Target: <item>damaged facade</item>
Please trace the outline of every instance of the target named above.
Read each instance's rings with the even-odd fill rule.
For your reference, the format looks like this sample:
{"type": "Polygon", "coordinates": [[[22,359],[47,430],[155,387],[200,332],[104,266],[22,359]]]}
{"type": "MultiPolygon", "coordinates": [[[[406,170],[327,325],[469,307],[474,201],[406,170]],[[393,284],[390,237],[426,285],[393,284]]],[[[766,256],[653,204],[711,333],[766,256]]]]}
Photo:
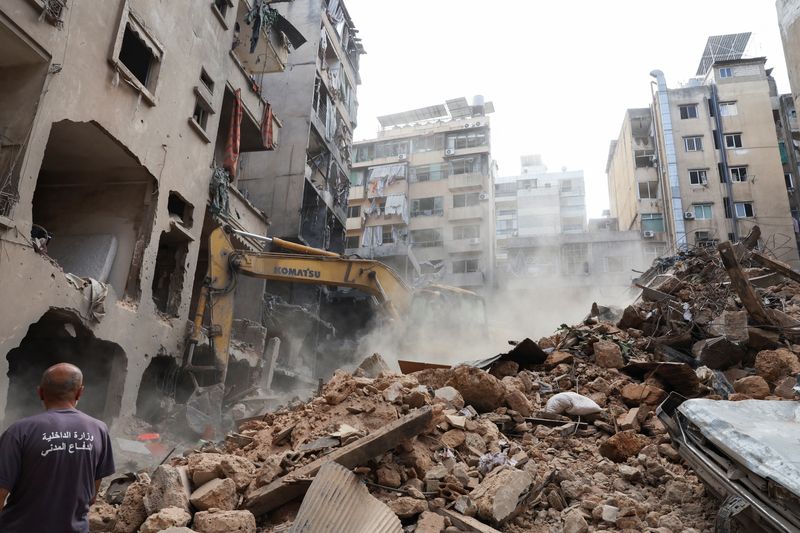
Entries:
{"type": "MultiPolygon", "coordinates": [[[[651,109],[631,109],[627,111],[618,140],[612,142],[607,166],[612,216],[618,218],[621,229],[639,231],[644,241],[666,246],[668,252],[694,246],[714,246],[721,242],[741,239],[756,223],[762,227],[762,246],[771,250],[782,260],[797,266],[798,256],[795,229],[797,222],[792,219],[786,181],[773,112],[777,95],[764,57],[743,58],[741,50],[727,59],[703,60],[697,77],[681,88],[668,88],[662,71],[651,72],[658,86],[651,109]]],[[[711,36],[707,49],[717,42],[734,36],[711,36]]]]}
{"type": "Polygon", "coordinates": [[[450,100],[445,104],[379,117],[382,128],[377,139],[357,142],[350,181],[350,194],[347,224],[347,253],[380,260],[396,269],[405,279],[418,283],[439,283],[476,290],[491,287],[494,283],[494,219],[492,202],[495,165],[491,155],[489,114],[494,107],[477,96],[473,106],[463,98],[450,100]]]}
{"type": "MultiPolygon", "coordinates": [[[[87,413],[109,422],[147,407],[146,398],[176,386],[169,378],[181,363],[188,321],[206,270],[206,239],[211,230],[223,224],[265,236],[268,218],[239,192],[237,163],[241,153],[273,150],[278,146],[279,109],[271,107],[271,94],[253,77],[284,69],[291,46],[303,44],[294,27],[260,0],[218,0],[187,11],[183,5],[142,0],[91,3],[8,0],[0,9],[0,238],[0,290],[4,304],[0,313],[0,353],[4,354],[0,382],[0,409],[7,424],[37,408],[33,390],[43,370],[57,361],[70,361],[85,369],[87,391],[81,404],[87,413]]],[[[261,243],[238,239],[236,246],[255,250],[261,243]]]]}

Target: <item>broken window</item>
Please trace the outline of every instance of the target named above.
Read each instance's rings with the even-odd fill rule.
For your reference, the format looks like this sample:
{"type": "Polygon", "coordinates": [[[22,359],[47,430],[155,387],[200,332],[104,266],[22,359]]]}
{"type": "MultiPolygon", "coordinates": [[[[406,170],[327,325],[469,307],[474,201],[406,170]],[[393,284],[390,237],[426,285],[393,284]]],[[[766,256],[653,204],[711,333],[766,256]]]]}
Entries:
{"type": "Polygon", "coordinates": [[[85,391],[81,397],[80,410],[109,424],[113,418],[119,415],[127,366],[126,355],[119,345],[95,337],[91,330],[84,326],[80,318],[70,311],[53,309],[47,312],[35,323],[30,325],[27,333],[18,347],[11,350],[7,355],[9,380],[6,413],[16,418],[37,414],[41,408],[35,391],[42,374],[48,367],[61,362],[76,364],[83,371],[85,391]]]}
{"type": "Polygon", "coordinates": [[[48,67],[49,58],[36,44],[5,24],[0,19],[0,217],[10,217],[12,209],[19,197],[18,187],[25,148],[37,110],[48,67]]]}
{"type": "Polygon", "coordinates": [[[231,0],[213,0],[213,7],[218,11],[220,16],[224,20],[227,14],[228,10],[232,5],[231,0]]]}
{"type": "Polygon", "coordinates": [[[426,229],[422,230],[411,230],[411,237],[412,243],[415,247],[420,248],[439,247],[443,245],[443,237],[441,229],[426,229]]]}
{"type": "Polygon", "coordinates": [[[456,260],[452,262],[452,273],[455,274],[479,272],[479,259],[463,259],[461,260],[456,260]]]}
{"type": "Polygon", "coordinates": [[[181,195],[174,191],[170,191],[168,198],[168,204],[167,206],[170,219],[180,223],[187,228],[191,228],[193,223],[193,208],[192,204],[185,200],[181,195]]]}
{"type": "Polygon", "coordinates": [[[155,104],[154,96],[163,55],[163,47],[150,33],[136,16],[131,13],[126,2],[124,9],[118,33],[111,60],[125,80],[140,92],[151,105],[155,104]]]}
{"type": "Polygon", "coordinates": [[[438,197],[421,198],[412,200],[411,211],[411,217],[424,216],[443,215],[443,197],[437,196],[438,197]]]}
{"type": "MultiPolygon", "coordinates": [[[[214,89],[214,81],[206,71],[205,69],[201,69],[200,80],[203,86],[207,89],[209,93],[213,93],[214,89]]],[[[227,0],[217,0],[222,2],[227,4],[227,0]]]]}
{"type": "Polygon", "coordinates": [[[391,244],[397,242],[397,231],[393,225],[385,225],[381,226],[382,238],[382,244],[391,244]]]}
{"type": "Polygon", "coordinates": [[[125,148],[94,122],[74,122],[66,120],[52,124],[36,184],[33,200],[33,222],[53,236],[48,244],[47,253],[67,272],[83,277],[91,277],[114,286],[115,292],[138,300],[141,264],[150,238],[157,200],[157,181],[125,148]]]}
{"type": "Polygon", "coordinates": [[[469,192],[471,193],[454,194],[452,197],[452,208],[468,207],[478,205],[480,202],[480,192],[469,192]]]}
{"type": "Polygon", "coordinates": [[[655,152],[652,150],[635,150],[634,152],[635,166],[638,168],[643,168],[654,167],[655,156],[655,152]]]}
{"type": "Polygon", "coordinates": [[[201,70],[200,80],[200,84],[194,87],[195,101],[193,112],[190,120],[190,124],[201,137],[207,142],[212,142],[207,133],[208,120],[210,115],[214,114],[212,102],[213,82],[204,70],[201,70]]]}
{"type": "Polygon", "coordinates": [[[353,187],[360,186],[364,186],[365,174],[365,170],[351,170],[350,175],[350,185],[353,187]]]}
{"type": "Polygon", "coordinates": [[[162,312],[174,316],[178,316],[178,314],[186,271],[186,257],[188,253],[189,238],[183,233],[174,228],[170,232],[161,232],[152,281],[152,297],[157,309],[162,312]]]}

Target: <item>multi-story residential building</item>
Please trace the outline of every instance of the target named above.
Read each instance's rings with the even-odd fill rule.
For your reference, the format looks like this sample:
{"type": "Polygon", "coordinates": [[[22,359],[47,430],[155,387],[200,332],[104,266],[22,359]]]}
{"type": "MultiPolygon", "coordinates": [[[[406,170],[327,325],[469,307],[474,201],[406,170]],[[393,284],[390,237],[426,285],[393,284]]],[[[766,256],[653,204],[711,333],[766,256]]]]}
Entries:
{"type": "Polygon", "coordinates": [[[495,166],[491,156],[489,113],[493,107],[478,97],[471,107],[464,98],[450,100],[446,104],[380,117],[382,128],[377,138],[356,143],[352,172],[347,225],[347,252],[378,259],[394,267],[409,281],[422,283],[434,281],[464,288],[481,289],[493,283],[494,259],[494,239],[493,186],[495,166]]]}
{"type": "Polygon", "coordinates": [[[798,265],[798,252],[773,114],[773,93],[764,58],[742,58],[707,60],[703,75],[681,88],[668,88],[663,73],[654,70],[657,88],[652,109],[632,109],[627,112],[618,141],[612,142],[607,169],[613,217],[618,217],[621,228],[639,231],[645,241],[662,244],[668,251],[693,246],[714,246],[717,242],[742,238],[757,224],[761,230],[761,245],[793,265],[798,265]]]}
{"type": "Polygon", "coordinates": [[[647,261],[643,257],[638,234],[634,232],[620,232],[615,219],[599,219],[587,224],[584,179],[583,171],[548,172],[539,155],[522,156],[521,174],[515,176],[498,178],[495,188],[497,255],[497,279],[500,287],[515,294],[530,290],[539,297],[569,295],[573,301],[588,305],[596,298],[605,298],[609,301],[622,296],[631,285],[632,269],[640,269],[647,261]]]}
{"type": "Polygon", "coordinates": [[[268,153],[254,153],[244,160],[240,184],[254,204],[270,215],[270,234],[321,248],[343,253],[352,142],[358,104],[356,90],[360,83],[359,66],[360,56],[364,51],[356,29],[342,0],[294,0],[275,4],[276,9],[290,21],[308,41],[301,48],[292,53],[283,72],[265,77],[262,82],[274,105],[281,110],[283,142],[292,148],[268,153]]]}
{"type": "MultiPolygon", "coordinates": [[[[70,361],[84,368],[86,388],[80,408],[110,423],[123,414],[147,414],[180,365],[188,319],[205,271],[204,243],[211,230],[224,224],[263,236],[267,232],[267,217],[238,191],[237,154],[276,149],[280,109],[269,105],[275,96],[253,78],[283,69],[289,52],[289,37],[298,48],[302,40],[289,22],[258,0],[217,0],[187,9],[185,4],[130,0],[115,2],[77,2],[5,0],[0,7],[0,274],[0,410],[6,423],[37,409],[33,392],[43,369],[58,361],[70,361]],[[260,26],[244,22],[253,7],[271,21],[260,26]]],[[[260,249],[260,242],[237,238],[237,247],[260,249]]]]}
{"type": "Polygon", "coordinates": [[[776,6],[778,19],[789,80],[796,107],[800,107],[800,0],[776,0],[776,6]]]}

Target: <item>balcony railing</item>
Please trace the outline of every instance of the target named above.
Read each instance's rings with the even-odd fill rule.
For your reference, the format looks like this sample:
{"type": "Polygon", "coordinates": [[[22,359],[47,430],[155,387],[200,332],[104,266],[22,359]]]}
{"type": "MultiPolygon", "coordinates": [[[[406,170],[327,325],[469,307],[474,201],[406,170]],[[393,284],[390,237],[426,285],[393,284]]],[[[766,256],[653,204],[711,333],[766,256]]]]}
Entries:
{"type": "Polygon", "coordinates": [[[484,217],[483,205],[476,205],[467,207],[453,208],[449,209],[448,214],[448,220],[480,219],[484,217]]]}
{"type": "Polygon", "coordinates": [[[478,188],[483,186],[485,178],[481,173],[469,173],[465,174],[450,175],[448,178],[448,188],[451,190],[474,188],[478,188]]]}

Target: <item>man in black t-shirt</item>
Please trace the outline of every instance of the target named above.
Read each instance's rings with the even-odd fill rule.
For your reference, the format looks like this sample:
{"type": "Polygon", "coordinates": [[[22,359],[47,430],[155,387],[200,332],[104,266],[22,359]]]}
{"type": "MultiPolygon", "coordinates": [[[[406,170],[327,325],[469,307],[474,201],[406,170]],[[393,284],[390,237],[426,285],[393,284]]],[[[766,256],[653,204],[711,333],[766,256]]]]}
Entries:
{"type": "Polygon", "coordinates": [[[87,533],[89,529],[87,517],[89,506],[93,503],[102,478],[112,474],[115,470],[107,425],[79,411],[75,408],[84,389],[82,373],[78,367],[64,362],[48,368],[43,375],[38,391],[46,412],[19,420],[11,425],[0,438],[0,533],[87,533]]]}

